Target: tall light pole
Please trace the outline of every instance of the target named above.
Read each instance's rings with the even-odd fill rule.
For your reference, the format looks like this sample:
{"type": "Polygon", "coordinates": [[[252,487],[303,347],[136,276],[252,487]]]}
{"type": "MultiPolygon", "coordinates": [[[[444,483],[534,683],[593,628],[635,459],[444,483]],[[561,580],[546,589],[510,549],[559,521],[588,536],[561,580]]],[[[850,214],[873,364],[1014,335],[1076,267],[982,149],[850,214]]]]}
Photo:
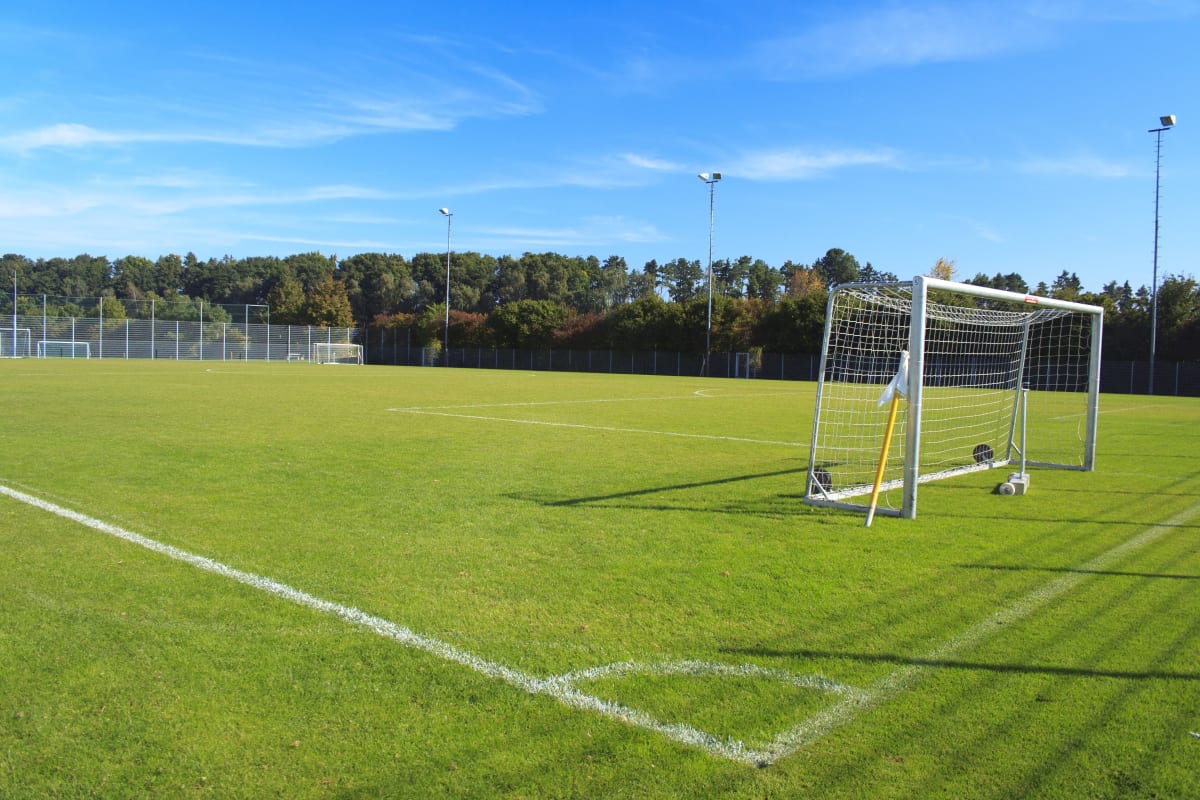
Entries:
{"type": "Polygon", "coordinates": [[[1170,129],[1175,124],[1176,118],[1173,114],[1160,117],[1160,127],[1147,131],[1156,134],[1156,178],[1155,201],[1154,238],[1152,280],[1152,309],[1150,359],[1150,368],[1148,390],[1149,395],[1154,395],[1154,379],[1156,356],[1157,315],[1157,294],[1158,284],[1157,280],[1159,229],[1160,173],[1162,133],[1170,129]]]}
{"type": "Polygon", "coordinates": [[[704,376],[708,376],[711,352],[712,310],[713,285],[712,279],[714,216],[715,184],[721,180],[722,176],[718,171],[711,173],[699,173],[698,178],[709,186],[710,194],[710,218],[708,244],[708,256],[707,275],[708,293],[706,332],[706,349],[702,372],[704,376]]]}
{"type": "Polygon", "coordinates": [[[447,240],[446,273],[445,312],[444,351],[444,364],[449,365],[449,321],[450,299],[450,276],[451,254],[451,226],[453,213],[446,208],[440,208],[439,212],[447,218],[447,240]]]}

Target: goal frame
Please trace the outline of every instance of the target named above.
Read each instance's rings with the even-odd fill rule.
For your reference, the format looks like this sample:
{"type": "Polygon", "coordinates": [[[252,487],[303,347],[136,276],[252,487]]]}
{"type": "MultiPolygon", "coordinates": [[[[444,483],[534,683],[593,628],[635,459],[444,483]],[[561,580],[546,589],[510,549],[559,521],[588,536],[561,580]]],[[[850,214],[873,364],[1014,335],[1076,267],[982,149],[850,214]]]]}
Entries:
{"type": "Polygon", "coordinates": [[[37,358],[42,359],[55,357],[60,358],[74,358],[90,359],[90,342],[77,340],[43,340],[37,340],[37,358]],[[51,354],[47,352],[51,347],[59,349],[57,353],[51,354]],[[64,354],[64,348],[69,348],[69,354],[64,354]],[[82,351],[82,355],[77,354],[82,351]]]}
{"type": "MultiPolygon", "coordinates": [[[[971,285],[920,275],[911,281],[884,283],[852,283],[831,288],[828,300],[804,500],[806,504],[867,511],[867,504],[848,501],[868,493],[872,487],[855,486],[845,491],[831,491],[830,476],[818,444],[830,367],[830,339],[834,321],[835,305],[840,293],[855,290],[889,289],[900,293],[907,287],[912,294],[907,323],[908,370],[903,392],[907,398],[901,476],[885,485],[883,489],[903,488],[900,509],[879,509],[879,514],[915,519],[920,483],[1010,463],[1012,452],[1025,446],[1017,438],[1017,426],[1026,422],[1019,415],[1019,399],[1023,390],[1031,324],[1040,309],[1051,309],[1080,315],[1079,320],[1089,320],[1086,386],[1081,404],[1082,423],[1080,456],[1078,465],[1031,459],[1025,463],[1032,466],[1091,471],[1095,466],[1103,308],[1075,302],[971,285]],[[1018,380],[1012,388],[1013,402],[1005,456],[993,459],[991,451],[982,460],[976,455],[976,464],[922,475],[920,464],[926,388],[926,353],[930,297],[932,291],[947,291],[984,301],[999,301],[1030,310],[1030,321],[1024,324],[1018,380]]],[[[871,446],[878,453],[878,438],[871,446]]]]}
{"type": "Polygon", "coordinates": [[[13,358],[29,358],[33,356],[32,333],[31,328],[0,327],[0,357],[13,358]],[[23,349],[23,354],[19,351],[23,349]]]}
{"type": "Polygon", "coordinates": [[[353,365],[363,365],[363,348],[359,344],[344,342],[316,342],[312,344],[311,359],[313,363],[320,364],[353,365]],[[347,358],[332,355],[339,352],[349,354],[347,358]]]}

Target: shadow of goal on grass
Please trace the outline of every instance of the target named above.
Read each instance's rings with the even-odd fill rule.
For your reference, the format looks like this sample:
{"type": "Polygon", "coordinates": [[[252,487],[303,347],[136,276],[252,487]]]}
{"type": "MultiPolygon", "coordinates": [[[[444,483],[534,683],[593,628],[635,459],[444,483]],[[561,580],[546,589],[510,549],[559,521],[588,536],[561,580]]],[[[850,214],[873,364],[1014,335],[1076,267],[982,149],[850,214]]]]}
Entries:
{"type": "Polygon", "coordinates": [[[1022,565],[966,564],[957,564],[957,568],[1000,571],[1029,572],[1040,572],[1123,577],[1177,580],[1200,580],[1200,575],[1104,570],[1096,570],[1076,568],[1056,567],[1045,567],[1022,565]]]}
{"type": "MultiPolygon", "coordinates": [[[[507,495],[512,499],[534,502],[547,507],[596,507],[641,509],[645,510],[722,511],[722,508],[709,506],[642,502],[636,501],[682,492],[793,475],[804,476],[808,467],[798,467],[781,470],[670,484],[578,497],[553,499],[524,493],[507,495]]],[[[766,506],[756,511],[752,504],[743,502],[727,510],[738,513],[761,513],[778,516],[781,512],[778,506],[766,506]]],[[[775,501],[787,495],[771,494],[768,500],[775,501]]]]}
{"type": "Polygon", "coordinates": [[[1171,680],[1200,681],[1200,672],[1181,672],[1154,670],[1114,670],[1046,665],[994,663],[956,659],[924,658],[888,653],[870,653],[809,649],[752,648],[726,648],[719,651],[726,654],[762,658],[811,659],[841,659],[870,664],[889,664],[897,666],[909,666],[1020,674],[1041,674],[1059,676],[1132,680],[1171,680]]]}

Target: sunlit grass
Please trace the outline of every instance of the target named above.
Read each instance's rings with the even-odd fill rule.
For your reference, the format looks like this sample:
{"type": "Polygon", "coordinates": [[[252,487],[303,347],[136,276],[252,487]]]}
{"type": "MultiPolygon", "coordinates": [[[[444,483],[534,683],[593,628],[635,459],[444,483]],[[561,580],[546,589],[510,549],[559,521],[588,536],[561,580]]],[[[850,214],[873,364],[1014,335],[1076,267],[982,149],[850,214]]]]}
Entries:
{"type": "Polygon", "coordinates": [[[989,491],[1004,476],[983,472],[923,487],[918,521],[881,518],[868,530],[859,516],[809,508],[800,503],[813,401],[812,384],[447,369],[19,361],[3,363],[0,483],[163,542],[394,622],[538,679],[626,662],[650,666],[643,672],[582,683],[579,688],[656,718],[758,746],[833,704],[817,692],[759,678],[655,674],[651,666],[692,661],[816,677],[864,691],[902,670],[917,670],[909,688],[846,721],[798,752],[761,771],[514,687],[5,498],[0,498],[0,603],[0,793],[15,796],[680,796],[1185,796],[1193,785],[1200,693],[1199,467],[1181,430],[1196,429],[1200,404],[1187,400],[1103,397],[1098,473],[1034,471],[1030,495],[1004,498],[989,491]],[[1064,576],[1076,576],[1071,591],[949,657],[936,657],[945,642],[1064,576]],[[1079,567],[1162,521],[1187,511],[1170,531],[1101,572],[1082,574],[1079,567]]]}

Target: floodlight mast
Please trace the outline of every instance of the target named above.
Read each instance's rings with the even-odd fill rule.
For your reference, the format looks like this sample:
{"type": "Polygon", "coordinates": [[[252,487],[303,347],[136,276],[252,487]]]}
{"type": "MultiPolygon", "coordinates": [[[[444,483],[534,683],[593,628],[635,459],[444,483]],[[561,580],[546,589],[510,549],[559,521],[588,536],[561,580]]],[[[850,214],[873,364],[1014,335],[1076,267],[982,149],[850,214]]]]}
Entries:
{"type": "Polygon", "coordinates": [[[709,363],[711,355],[712,307],[713,288],[712,283],[712,269],[714,218],[715,184],[722,179],[722,174],[718,172],[708,173],[698,173],[698,178],[709,186],[710,194],[710,218],[708,244],[707,289],[708,296],[706,326],[706,349],[701,374],[707,377],[709,373],[709,363]]]}
{"type": "Polygon", "coordinates": [[[440,208],[439,212],[447,218],[447,244],[446,267],[445,314],[444,343],[444,364],[449,365],[449,326],[451,263],[451,226],[453,214],[448,208],[440,208]]]}
{"type": "Polygon", "coordinates": [[[1160,127],[1147,131],[1156,134],[1156,171],[1154,237],[1152,277],[1152,305],[1151,328],[1150,363],[1148,387],[1148,395],[1154,395],[1154,376],[1156,365],[1157,307],[1157,297],[1158,283],[1157,279],[1158,263],[1160,184],[1160,173],[1162,133],[1173,127],[1176,121],[1175,115],[1165,115],[1160,117],[1160,127]]]}

